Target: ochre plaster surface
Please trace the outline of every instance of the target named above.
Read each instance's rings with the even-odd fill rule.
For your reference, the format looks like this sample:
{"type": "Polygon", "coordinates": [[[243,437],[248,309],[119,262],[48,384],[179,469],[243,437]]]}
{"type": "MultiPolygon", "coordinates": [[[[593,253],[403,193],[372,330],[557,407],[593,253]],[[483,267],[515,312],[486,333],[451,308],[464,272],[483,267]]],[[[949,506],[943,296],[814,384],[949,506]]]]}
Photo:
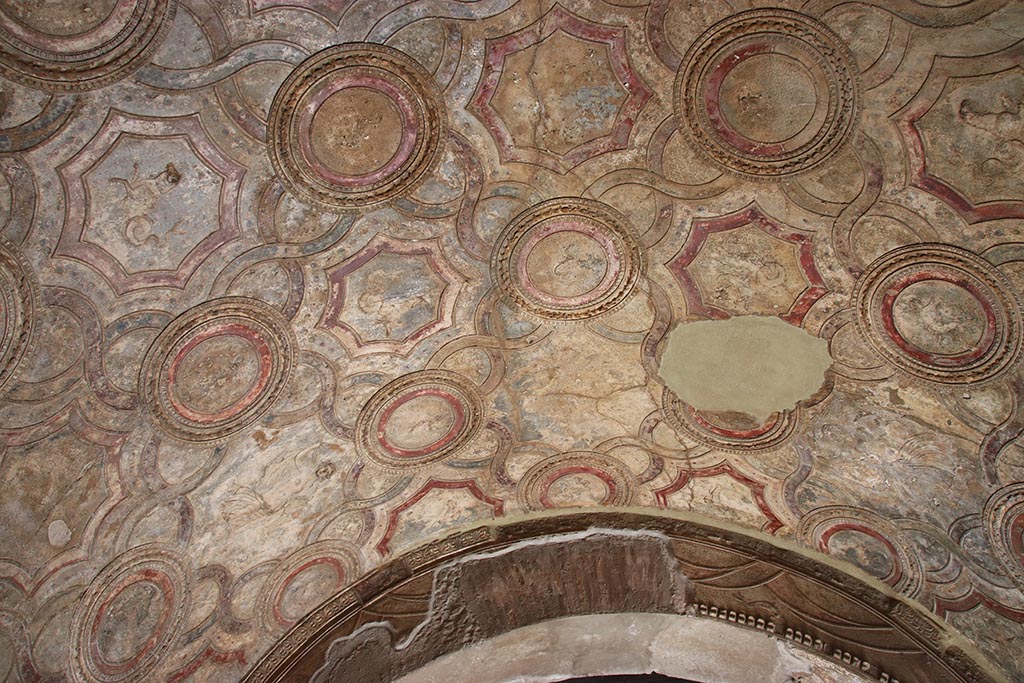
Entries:
{"type": "MultiPolygon", "coordinates": [[[[1024,321],[1024,4],[1018,0],[775,0],[476,0],[111,0],[61,3],[9,0],[0,3],[0,682],[234,683],[318,605],[398,555],[462,526],[571,507],[688,512],[773,535],[867,572],[962,633],[1011,680],[1024,677],[1024,321]],[[779,381],[740,391],[721,372],[676,392],[661,373],[677,332],[740,324],[783,326],[818,350],[782,349],[786,380],[807,374],[807,387],[782,401],[779,381]],[[708,408],[715,392],[745,403],[708,408]]],[[[725,370],[751,368],[741,348],[730,353],[725,370]]]]}

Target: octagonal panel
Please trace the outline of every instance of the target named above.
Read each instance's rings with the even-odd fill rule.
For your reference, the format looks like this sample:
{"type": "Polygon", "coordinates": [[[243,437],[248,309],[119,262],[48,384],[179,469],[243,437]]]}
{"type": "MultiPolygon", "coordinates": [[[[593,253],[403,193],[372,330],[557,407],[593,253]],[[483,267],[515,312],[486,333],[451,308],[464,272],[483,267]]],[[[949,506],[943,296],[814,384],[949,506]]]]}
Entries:
{"type": "Polygon", "coordinates": [[[94,137],[75,156],[58,169],[64,184],[67,204],[66,219],[56,254],[80,261],[96,269],[118,294],[146,287],[184,287],[191,276],[213,252],[239,235],[236,203],[245,169],[221,152],[207,135],[198,117],[142,118],[114,110],[94,137]]]}
{"type": "Polygon", "coordinates": [[[710,219],[695,219],[689,240],[668,265],[684,289],[690,313],[719,319],[736,315],[773,315],[798,325],[809,308],[826,292],[823,281],[814,264],[809,236],[786,228],[766,215],[754,204],[738,212],[710,219]]]}
{"type": "Polygon", "coordinates": [[[1024,68],[1018,67],[998,74],[948,80],[936,104],[915,124],[923,139],[928,173],[956,189],[974,204],[1011,200],[1018,194],[1021,174],[1024,170],[1024,117],[1020,114],[1024,101],[1024,68]]]}
{"type": "Polygon", "coordinates": [[[502,159],[535,163],[563,172],[601,153],[626,147],[637,115],[653,94],[632,68],[626,51],[625,34],[623,29],[589,22],[557,6],[536,22],[516,32],[488,43],[483,74],[468,108],[484,123],[494,138],[502,159]]]}
{"type": "Polygon", "coordinates": [[[378,236],[352,257],[326,270],[330,285],[330,299],[319,325],[335,334],[354,355],[385,352],[407,354],[425,337],[451,326],[453,322],[455,299],[465,279],[443,257],[436,242],[400,240],[378,236]]]}

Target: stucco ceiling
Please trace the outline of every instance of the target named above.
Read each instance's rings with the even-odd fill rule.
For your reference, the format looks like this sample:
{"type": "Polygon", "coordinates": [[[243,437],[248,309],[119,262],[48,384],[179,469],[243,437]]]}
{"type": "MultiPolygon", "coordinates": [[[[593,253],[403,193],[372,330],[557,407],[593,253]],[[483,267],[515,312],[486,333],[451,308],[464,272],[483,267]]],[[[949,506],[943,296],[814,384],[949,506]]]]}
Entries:
{"type": "Polygon", "coordinates": [[[1024,258],[1024,4],[1016,0],[705,1],[321,0],[5,0],[0,12],[0,681],[238,681],[300,617],[391,558],[466,525],[561,508],[626,507],[691,513],[790,541],[867,572],[950,623],[1011,679],[1024,675],[1024,374],[1021,367],[1024,258]]]}

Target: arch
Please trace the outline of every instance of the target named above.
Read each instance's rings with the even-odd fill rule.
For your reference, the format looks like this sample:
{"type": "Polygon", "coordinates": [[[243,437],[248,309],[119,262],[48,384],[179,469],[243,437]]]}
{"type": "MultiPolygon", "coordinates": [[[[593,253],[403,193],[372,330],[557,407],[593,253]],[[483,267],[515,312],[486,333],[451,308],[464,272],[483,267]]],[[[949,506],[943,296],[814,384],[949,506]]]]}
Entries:
{"type": "Polygon", "coordinates": [[[1003,680],[971,645],[939,619],[878,581],[828,558],[765,535],[741,530],[696,516],[621,511],[545,514],[473,527],[419,547],[388,562],[321,604],[280,639],[249,671],[242,683],[366,683],[394,680],[442,656],[519,628],[563,617],[598,614],[643,613],[678,615],[768,634],[879,683],[985,683],[1003,680]]]}

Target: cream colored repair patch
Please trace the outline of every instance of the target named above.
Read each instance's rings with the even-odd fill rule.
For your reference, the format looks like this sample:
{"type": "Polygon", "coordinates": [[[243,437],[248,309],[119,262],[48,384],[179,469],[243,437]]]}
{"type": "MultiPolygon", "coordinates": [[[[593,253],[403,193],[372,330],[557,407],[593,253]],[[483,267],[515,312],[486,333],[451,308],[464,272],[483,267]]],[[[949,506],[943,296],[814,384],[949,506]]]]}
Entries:
{"type": "Polygon", "coordinates": [[[659,373],[666,385],[688,404],[699,410],[747,413],[763,421],[774,412],[795,407],[796,403],[814,395],[825,381],[825,373],[831,364],[827,342],[775,317],[744,316],[718,321],[703,321],[681,324],[671,331],[661,362],[659,373]]]}

